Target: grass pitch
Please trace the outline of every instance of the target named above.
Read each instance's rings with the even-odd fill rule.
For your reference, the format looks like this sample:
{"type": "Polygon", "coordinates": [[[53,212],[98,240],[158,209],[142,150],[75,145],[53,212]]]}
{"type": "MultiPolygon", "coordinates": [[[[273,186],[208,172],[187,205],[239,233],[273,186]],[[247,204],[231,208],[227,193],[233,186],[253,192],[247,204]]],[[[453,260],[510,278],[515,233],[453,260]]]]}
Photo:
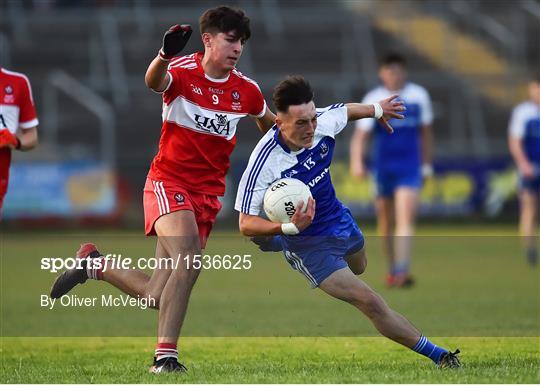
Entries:
{"type": "MultiPolygon", "coordinates": [[[[368,269],[361,277],[381,294],[393,308],[401,312],[437,344],[453,349],[460,348],[464,367],[459,371],[440,371],[427,359],[378,335],[367,319],[353,308],[310,288],[304,278],[292,270],[279,254],[261,254],[251,244],[229,233],[215,232],[207,249],[207,253],[251,253],[253,265],[250,270],[232,272],[212,269],[203,272],[193,294],[180,345],[181,359],[189,369],[189,374],[155,376],[147,373],[153,354],[157,316],[156,311],[122,307],[57,307],[51,310],[40,306],[40,296],[47,293],[54,274],[40,270],[39,263],[42,257],[72,256],[80,241],[95,240],[102,250],[132,256],[152,256],[155,241],[129,232],[90,234],[7,233],[1,237],[0,251],[1,261],[0,300],[2,383],[480,383],[540,383],[540,270],[528,267],[512,228],[460,227],[454,228],[431,228],[419,232],[430,235],[414,240],[414,269],[419,285],[407,291],[384,288],[383,281],[385,266],[378,239],[367,236],[368,269]]],[[[118,293],[105,283],[90,282],[72,291],[79,297],[118,293]]]]}
{"type": "Polygon", "coordinates": [[[462,350],[463,368],[457,371],[437,369],[431,362],[383,338],[184,338],[181,347],[183,361],[188,367],[188,374],[148,374],[154,338],[9,338],[3,340],[1,382],[8,383],[375,383],[539,383],[539,339],[509,338],[437,338],[437,342],[459,346],[462,350]]]}

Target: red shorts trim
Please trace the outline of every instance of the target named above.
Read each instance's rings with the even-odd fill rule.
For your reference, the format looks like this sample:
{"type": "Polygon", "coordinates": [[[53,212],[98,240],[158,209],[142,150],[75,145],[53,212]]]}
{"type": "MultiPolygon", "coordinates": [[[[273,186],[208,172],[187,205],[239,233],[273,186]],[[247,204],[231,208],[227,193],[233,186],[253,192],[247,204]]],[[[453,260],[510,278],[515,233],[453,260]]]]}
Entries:
{"type": "Polygon", "coordinates": [[[170,182],[154,180],[147,178],[144,189],[143,198],[143,202],[145,221],[145,231],[146,235],[156,235],[154,225],[157,219],[166,214],[181,210],[188,210],[193,212],[195,216],[202,248],[206,247],[206,242],[214,224],[217,216],[222,206],[217,196],[188,191],[184,188],[170,182]]]}

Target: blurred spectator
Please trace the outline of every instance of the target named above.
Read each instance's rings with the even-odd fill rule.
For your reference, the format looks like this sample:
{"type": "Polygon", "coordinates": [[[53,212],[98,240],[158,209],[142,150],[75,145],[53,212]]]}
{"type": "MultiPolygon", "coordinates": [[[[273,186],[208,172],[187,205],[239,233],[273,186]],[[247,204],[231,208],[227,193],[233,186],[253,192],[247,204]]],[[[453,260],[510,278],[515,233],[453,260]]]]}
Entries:
{"type": "Polygon", "coordinates": [[[418,198],[423,178],[431,177],[433,173],[432,164],[432,126],[433,116],[430,96],[422,86],[407,81],[407,64],[404,56],[395,53],[384,56],[379,67],[379,77],[383,84],[369,92],[364,98],[363,103],[374,103],[396,93],[405,102],[406,110],[404,120],[391,119],[390,123],[396,131],[390,135],[383,126],[373,119],[365,119],[357,121],[356,131],[351,142],[350,153],[350,166],[352,175],[360,179],[368,175],[364,160],[365,144],[371,132],[374,131],[373,172],[377,190],[376,207],[379,234],[383,237],[385,253],[389,262],[387,281],[388,286],[406,287],[415,283],[410,275],[411,245],[418,198]],[[395,220],[394,234],[398,237],[392,237],[392,225],[395,220]]]}
{"type": "Polygon", "coordinates": [[[509,145],[510,151],[518,168],[520,177],[519,184],[520,191],[519,195],[520,201],[520,232],[524,239],[528,261],[532,265],[536,265],[538,258],[535,231],[537,213],[538,197],[540,190],[540,73],[529,82],[529,100],[522,103],[514,108],[509,125],[509,145]]]}

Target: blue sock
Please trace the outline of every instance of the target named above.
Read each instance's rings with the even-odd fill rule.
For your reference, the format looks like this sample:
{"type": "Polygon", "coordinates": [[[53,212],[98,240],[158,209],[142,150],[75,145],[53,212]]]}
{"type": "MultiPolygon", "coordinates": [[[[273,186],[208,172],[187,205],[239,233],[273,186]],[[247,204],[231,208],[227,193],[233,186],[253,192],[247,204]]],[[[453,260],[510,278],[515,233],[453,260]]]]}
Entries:
{"type": "Polygon", "coordinates": [[[440,358],[443,353],[447,353],[448,351],[431,343],[424,335],[422,335],[417,343],[412,349],[412,350],[429,358],[438,364],[440,358]]]}

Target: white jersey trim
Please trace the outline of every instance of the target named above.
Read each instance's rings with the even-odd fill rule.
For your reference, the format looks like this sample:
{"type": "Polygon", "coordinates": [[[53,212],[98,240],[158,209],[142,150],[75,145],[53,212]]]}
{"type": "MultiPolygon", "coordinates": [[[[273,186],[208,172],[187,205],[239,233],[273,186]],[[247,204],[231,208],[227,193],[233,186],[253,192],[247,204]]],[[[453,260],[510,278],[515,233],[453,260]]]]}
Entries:
{"type": "Polygon", "coordinates": [[[257,118],[261,118],[266,114],[267,106],[265,99],[263,99],[263,106],[262,111],[258,114],[254,116],[257,118]]]}
{"type": "Polygon", "coordinates": [[[193,62],[194,63],[196,62],[194,57],[193,54],[192,55],[181,57],[177,59],[172,60],[169,64],[168,68],[176,67],[181,65],[193,62]]]}
{"type": "Polygon", "coordinates": [[[211,77],[203,71],[204,73],[205,78],[213,82],[218,83],[224,83],[228,81],[230,77],[230,71],[228,74],[225,78],[215,78],[211,77]]]}
{"type": "Polygon", "coordinates": [[[183,99],[189,103],[197,106],[201,108],[202,109],[210,111],[217,113],[228,114],[235,115],[243,117],[249,114],[245,113],[241,113],[228,111],[218,110],[207,107],[205,107],[187,98],[186,96],[182,95],[178,95],[178,97],[174,99],[169,106],[177,99],[179,98],[183,99]]]}
{"type": "Polygon", "coordinates": [[[150,89],[154,92],[158,94],[162,94],[166,92],[170,87],[172,83],[173,79],[173,78],[169,71],[168,71],[166,75],[168,75],[169,79],[169,80],[164,90],[160,91],[157,91],[153,89],[150,89]]]}
{"type": "Polygon", "coordinates": [[[260,90],[260,88],[257,82],[246,76],[235,68],[235,69],[232,70],[233,75],[234,74],[240,78],[249,82],[253,84],[260,90]]]}
{"type": "Polygon", "coordinates": [[[257,197],[256,192],[256,186],[258,181],[260,183],[259,176],[274,149],[277,148],[278,144],[272,136],[259,150],[257,156],[251,159],[254,162],[250,162],[250,167],[246,168],[240,184],[239,185],[239,196],[236,203],[235,208],[243,213],[254,214],[258,214],[260,211],[260,197],[257,197]],[[256,204],[252,206],[252,201],[255,194],[256,204]],[[240,190],[244,190],[242,196],[240,197],[240,190]],[[240,198],[242,199],[240,204],[240,198]]]}
{"type": "Polygon", "coordinates": [[[19,127],[22,129],[29,129],[38,126],[39,122],[37,118],[35,118],[29,121],[19,123],[19,127]]]}
{"type": "Polygon", "coordinates": [[[301,258],[295,253],[291,251],[285,251],[285,255],[287,259],[290,262],[296,267],[297,271],[303,273],[305,277],[309,280],[314,288],[318,286],[318,283],[302,262],[301,258]]]}
{"type": "Polygon", "coordinates": [[[194,58],[194,53],[189,55],[180,57],[172,60],[169,64],[167,68],[167,75],[169,76],[169,80],[164,90],[161,91],[151,90],[158,94],[162,94],[166,92],[170,87],[173,82],[173,77],[170,70],[173,68],[179,67],[183,68],[192,69],[187,67],[187,65],[191,65],[191,63],[195,64],[196,69],[196,62],[194,58]]]}
{"type": "Polygon", "coordinates": [[[513,109],[510,121],[508,130],[510,136],[521,140],[525,136],[525,132],[527,121],[536,118],[540,118],[540,106],[531,101],[527,101],[518,105],[513,109]]]}
{"type": "Polygon", "coordinates": [[[168,105],[164,105],[162,116],[163,121],[200,133],[217,136],[230,140],[235,136],[237,125],[240,119],[248,115],[242,112],[242,114],[224,111],[213,110],[199,105],[189,100],[183,96],[179,96],[168,105]]]}

